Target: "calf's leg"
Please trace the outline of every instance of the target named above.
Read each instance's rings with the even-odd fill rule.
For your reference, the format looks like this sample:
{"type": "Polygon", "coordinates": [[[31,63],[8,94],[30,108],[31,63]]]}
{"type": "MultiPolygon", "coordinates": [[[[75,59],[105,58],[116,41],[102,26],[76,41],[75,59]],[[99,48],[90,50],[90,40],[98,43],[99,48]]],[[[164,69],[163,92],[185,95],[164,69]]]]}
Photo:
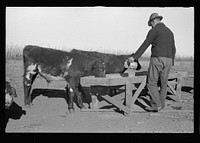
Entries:
{"type": "Polygon", "coordinates": [[[73,78],[70,78],[69,82],[68,91],[68,96],[69,96],[68,100],[69,98],[68,103],[68,109],[70,113],[74,112],[74,107],[73,102],[74,96],[75,92],[74,94],[75,90],[75,82],[73,78]]]}
{"type": "Polygon", "coordinates": [[[30,106],[31,104],[31,94],[30,93],[32,85],[37,75],[37,73],[33,74],[28,74],[23,77],[23,81],[24,91],[24,102],[25,106],[30,106]]]}
{"type": "Polygon", "coordinates": [[[79,88],[80,84],[79,86],[75,88],[75,93],[77,97],[78,102],[78,106],[82,109],[83,108],[85,108],[83,104],[81,92],[79,92],[79,90],[80,86],[79,88]]]}

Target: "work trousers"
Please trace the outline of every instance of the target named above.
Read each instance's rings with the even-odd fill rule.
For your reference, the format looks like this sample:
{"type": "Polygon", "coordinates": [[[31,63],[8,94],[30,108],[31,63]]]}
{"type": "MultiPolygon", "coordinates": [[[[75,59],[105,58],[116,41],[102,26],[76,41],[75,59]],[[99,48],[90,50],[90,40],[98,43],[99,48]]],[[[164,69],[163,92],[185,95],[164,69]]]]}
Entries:
{"type": "Polygon", "coordinates": [[[148,93],[149,93],[151,98],[150,99],[150,103],[152,107],[160,107],[164,108],[165,104],[165,100],[167,95],[167,89],[168,77],[170,70],[172,66],[172,58],[160,57],[151,57],[149,65],[148,73],[147,84],[148,93]],[[158,80],[160,83],[160,90],[159,92],[158,85],[158,80]]]}

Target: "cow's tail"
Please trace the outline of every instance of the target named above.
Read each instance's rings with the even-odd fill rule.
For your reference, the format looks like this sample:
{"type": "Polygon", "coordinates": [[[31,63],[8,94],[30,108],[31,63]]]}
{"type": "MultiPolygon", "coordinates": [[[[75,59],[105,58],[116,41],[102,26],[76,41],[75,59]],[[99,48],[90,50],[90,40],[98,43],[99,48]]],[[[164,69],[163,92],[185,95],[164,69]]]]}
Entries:
{"type": "Polygon", "coordinates": [[[25,65],[27,58],[29,46],[25,46],[23,50],[23,62],[25,65]]]}
{"type": "Polygon", "coordinates": [[[27,76],[26,75],[26,68],[28,63],[27,62],[27,54],[26,49],[27,45],[23,50],[23,64],[24,72],[23,77],[27,76]]]}

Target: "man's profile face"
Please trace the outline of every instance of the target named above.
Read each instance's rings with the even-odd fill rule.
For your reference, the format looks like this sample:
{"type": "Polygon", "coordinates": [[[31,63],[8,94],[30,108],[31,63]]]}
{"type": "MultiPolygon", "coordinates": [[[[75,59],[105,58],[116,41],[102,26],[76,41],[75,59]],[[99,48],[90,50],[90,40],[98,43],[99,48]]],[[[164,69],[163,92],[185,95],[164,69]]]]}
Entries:
{"type": "Polygon", "coordinates": [[[155,25],[155,23],[153,19],[150,23],[151,23],[152,29],[155,25]]]}

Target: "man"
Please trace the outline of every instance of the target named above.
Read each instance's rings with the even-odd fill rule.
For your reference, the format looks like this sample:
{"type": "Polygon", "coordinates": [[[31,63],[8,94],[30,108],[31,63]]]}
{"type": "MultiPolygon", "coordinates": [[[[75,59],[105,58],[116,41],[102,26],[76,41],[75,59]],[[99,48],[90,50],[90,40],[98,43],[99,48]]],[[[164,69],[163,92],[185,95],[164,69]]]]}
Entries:
{"type": "Polygon", "coordinates": [[[150,96],[150,101],[151,107],[145,107],[146,111],[155,112],[164,108],[165,104],[165,101],[167,93],[167,88],[168,76],[171,68],[174,64],[175,53],[176,51],[175,45],[174,36],[171,30],[167,27],[160,21],[164,18],[163,17],[158,15],[158,13],[152,13],[150,17],[147,25],[152,27],[148,33],[146,38],[145,40],[136,52],[136,53],[131,55],[131,56],[128,61],[133,61],[138,60],[148,47],[150,44],[152,45],[151,50],[151,55],[148,72],[147,84],[147,88],[149,92],[150,96]],[[161,83],[160,88],[160,92],[159,92],[157,83],[159,79],[161,83]]]}

